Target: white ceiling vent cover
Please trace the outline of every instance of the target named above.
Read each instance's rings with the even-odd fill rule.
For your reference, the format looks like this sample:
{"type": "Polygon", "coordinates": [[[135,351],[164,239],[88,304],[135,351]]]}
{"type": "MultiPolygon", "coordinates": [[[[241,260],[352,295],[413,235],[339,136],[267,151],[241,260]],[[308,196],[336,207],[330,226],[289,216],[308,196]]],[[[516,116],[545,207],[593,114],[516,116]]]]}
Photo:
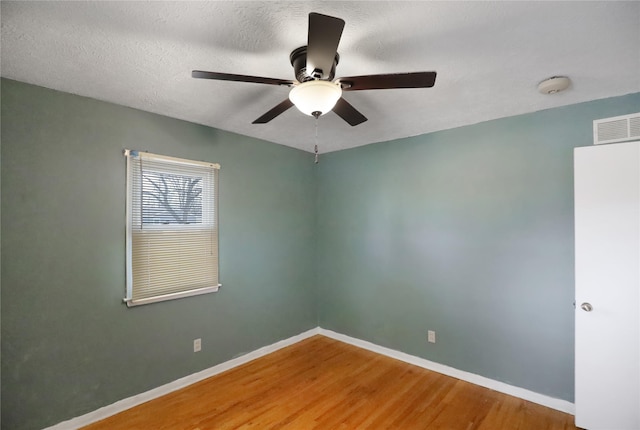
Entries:
{"type": "Polygon", "coordinates": [[[602,119],[593,121],[594,144],[603,144],[620,142],[632,140],[640,139],[640,113],[620,116],[602,119]]]}

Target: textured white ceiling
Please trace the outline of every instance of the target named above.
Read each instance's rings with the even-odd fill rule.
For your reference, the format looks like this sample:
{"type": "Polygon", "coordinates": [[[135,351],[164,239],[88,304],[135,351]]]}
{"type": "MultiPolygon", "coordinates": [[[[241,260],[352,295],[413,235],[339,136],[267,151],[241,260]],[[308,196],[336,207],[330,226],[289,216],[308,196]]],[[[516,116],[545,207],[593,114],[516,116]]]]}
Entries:
{"type": "Polygon", "coordinates": [[[314,143],[314,119],[292,108],[266,125],[254,125],[250,123],[287,97],[289,88],[257,84],[191,79],[193,69],[290,79],[295,79],[288,57],[292,50],[307,43],[308,12],[317,12],[342,18],[347,21],[340,45],[336,76],[437,70],[437,82],[433,88],[348,92],[344,97],[370,120],[353,128],[331,112],[319,119],[319,152],[332,151],[590,100],[640,92],[640,1],[543,2],[359,2],[183,2],[70,1],[22,2],[1,1],[1,72],[4,77],[166,115],[310,151],[314,143]],[[537,82],[554,75],[569,75],[573,83],[568,91],[550,96],[537,93],[537,82]]]}

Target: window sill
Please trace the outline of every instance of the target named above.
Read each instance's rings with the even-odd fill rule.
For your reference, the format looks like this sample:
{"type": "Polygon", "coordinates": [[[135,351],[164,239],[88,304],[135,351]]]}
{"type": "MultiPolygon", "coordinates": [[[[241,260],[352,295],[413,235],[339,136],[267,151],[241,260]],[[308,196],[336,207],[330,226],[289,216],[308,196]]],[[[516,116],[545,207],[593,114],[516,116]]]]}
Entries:
{"type": "Polygon", "coordinates": [[[128,298],[122,299],[127,305],[128,307],[132,307],[154,303],[158,302],[178,299],[198,295],[218,292],[220,287],[223,286],[220,284],[215,286],[196,289],[177,293],[174,293],[151,297],[138,299],[128,298]]]}

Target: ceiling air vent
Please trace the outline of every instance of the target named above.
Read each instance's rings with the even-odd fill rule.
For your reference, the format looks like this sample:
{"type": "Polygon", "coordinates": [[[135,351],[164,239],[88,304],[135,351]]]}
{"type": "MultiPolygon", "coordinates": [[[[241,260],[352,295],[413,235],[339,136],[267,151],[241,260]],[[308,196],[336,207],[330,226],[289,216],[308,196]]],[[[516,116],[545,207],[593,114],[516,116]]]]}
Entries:
{"type": "Polygon", "coordinates": [[[640,113],[608,118],[593,121],[594,144],[603,144],[621,142],[631,140],[640,139],[640,113]]]}

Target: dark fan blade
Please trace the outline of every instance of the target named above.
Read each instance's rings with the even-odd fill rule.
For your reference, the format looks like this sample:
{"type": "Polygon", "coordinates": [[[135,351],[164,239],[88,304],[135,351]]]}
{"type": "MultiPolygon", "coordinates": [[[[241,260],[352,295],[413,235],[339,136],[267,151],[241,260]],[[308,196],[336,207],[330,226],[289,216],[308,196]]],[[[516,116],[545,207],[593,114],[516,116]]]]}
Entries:
{"type": "Polygon", "coordinates": [[[383,74],[379,75],[370,75],[338,78],[338,80],[342,86],[344,91],[372,90],[381,89],[408,88],[423,88],[435,86],[436,72],[415,72],[413,73],[383,74]]]}
{"type": "Polygon", "coordinates": [[[193,78],[220,80],[232,81],[278,85],[291,86],[294,82],[290,80],[286,80],[262,77],[232,74],[213,72],[195,70],[191,72],[193,78]]]}
{"type": "Polygon", "coordinates": [[[309,21],[306,70],[308,75],[323,79],[331,79],[330,74],[333,67],[339,43],[345,23],[342,19],[316,13],[309,13],[309,21]],[[322,76],[316,76],[312,73],[318,69],[322,70],[322,76]]]}
{"type": "Polygon", "coordinates": [[[340,98],[333,109],[333,111],[344,120],[352,126],[355,126],[363,122],[367,121],[367,118],[363,115],[350,104],[343,98],[340,98]]]}
{"type": "Polygon", "coordinates": [[[287,98],[282,102],[260,117],[251,123],[255,124],[262,124],[267,123],[293,106],[295,105],[287,98]]]}

